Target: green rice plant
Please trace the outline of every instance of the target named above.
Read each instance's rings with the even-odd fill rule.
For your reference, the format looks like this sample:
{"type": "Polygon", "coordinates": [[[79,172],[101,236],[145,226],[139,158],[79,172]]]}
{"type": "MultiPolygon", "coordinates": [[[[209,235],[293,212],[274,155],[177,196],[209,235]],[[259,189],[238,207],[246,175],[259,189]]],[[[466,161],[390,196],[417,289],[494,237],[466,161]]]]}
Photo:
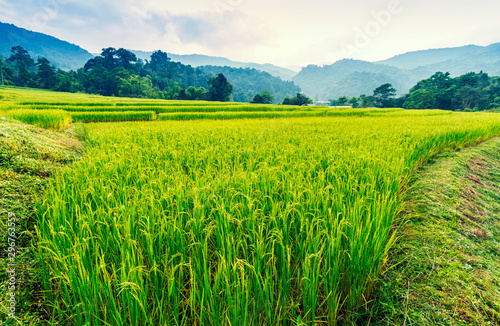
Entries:
{"type": "Polygon", "coordinates": [[[377,108],[360,109],[344,108],[334,108],[336,109],[327,110],[326,115],[329,116],[371,116],[384,115],[388,113],[404,112],[404,109],[396,108],[381,109],[377,108]]]}
{"type": "Polygon", "coordinates": [[[102,106],[98,105],[83,106],[73,105],[58,105],[62,103],[52,106],[44,104],[42,105],[38,104],[26,105],[23,107],[31,109],[38,110],[57,109],[71,112],[102,111],[115,111],[119,112],[128,111],[154,111],[157,113],[206,112],[254,112],[305,111],[314,111],[310,108],[297,106],[259,105],[236,105],[218,106],[210,105],[201,106],[183,105],[169,106],[133,105],[102,106]]]}
{"type": "Polygon", "coordinates": [[[110,112],[100,111],[98,112],[71,112],[70,114],[73,121],[78,122],[82,122],[86,123],[91,122],[106,122],[129,121],[141,121],[156,120],[156,113],[152,111],[144,111],[136,112],[132,111],[118,112],[110,112]]]}
{"type": "Polygon", "coordinates": [[[153,102],[142,100],[138,101],[133,101],[119,102],[115,104],[118,106],[176,106],[198,106],[196,107],[203,106],[226,106],[243,105],[246,103],[232,102],[226,102],[204,101],[192,101],[170,100],[158,100],[153,102]]]}
{"type": "Polygon", "coordinates": [[[60,173],[52,182],[40,207],[37,222],[38,253],[43,272],[45,305],[53,320],[78,325],[279,325],[348,324],[351,315],[366,305],[388,258],[388,251],[393,243],[398,214],[403,210],[405,189],[414,172],[433,155],[445,149],[471,145],[500,134],[500,114],[457,113],[450,115],[375,117],[366,116],[304,117],[299,119],[170,121],[85,125],[88,148],[86,157],[60,173]]]}
{"type": "Polygon", "coordinates": [[[292,112],[237,112],[198,112],[174,113],[164,113],[159,115],[159,120],[194,120],[207,119],[218,120],[241,119],[277,118],[307,117],[318,116],[323,116],[326,114],[320,111],[312,112],[298,112],[300,111],[292,112]]]}
{"type": "Polygon", "coordinates": [[[28,106],[30,109],[39,110],[55,109],[62,110],[70,112],[129,112],[134,111],[138,112],[145,111],[154,111],[161,110],[163,107],[156,107],[140,106],[136,107],[132,106],[133,107],[127,106],[72,106],[57,106],[35,105],[28,106]]]}
{"type": "Polygon", "coordinates": [[[26,123],[35,125],[39,127],[50,129],[54,129],[58,130],[63,129],[72,122],[71,116],[67,112],[60,110],[44,110],[44,111],[24,109],[16,109],[12,110],[6,111],[6,115],[12,118],[26,123]]]}
{"type": "Polygon", "coordinates": [[[438,110],[400,110],[394,111],[378,112],[374,110],[375,111],[369,112],[366,114],[369,116],[375,116],[396,117],[400,117],[423,116],[427,116],[446,115],[450,115],[454,113],[452,111],[438,110]]]}
{"type": "Polygon", "coordinates": [[[56,107],[77,106],[83,107],[105,106],[113,106],[114,104],[115,103],[93,102],[57,102],[53,101],[47,102],[38,102],[34,101],[36,102],[20,102],[19,105],[28,106],[31,108],[42,109],[46,108],[47,107],[51,107],[58,106],[56,107]]]}
{"type": "Polygon", "coordinates": [[[208,113],[212,112],[273,112],[284,111],[288,112],[293,111],[312,111],[312,109],[307,107],[295,106],[269,105],[243,104],[243,103],[239,105],[213,106],[208,105],[204,106],[182,106],[160,107],[155,108],[158,113],[171,113],[178,112],[176,113],[187,112],[204,112],[208,113]]]}

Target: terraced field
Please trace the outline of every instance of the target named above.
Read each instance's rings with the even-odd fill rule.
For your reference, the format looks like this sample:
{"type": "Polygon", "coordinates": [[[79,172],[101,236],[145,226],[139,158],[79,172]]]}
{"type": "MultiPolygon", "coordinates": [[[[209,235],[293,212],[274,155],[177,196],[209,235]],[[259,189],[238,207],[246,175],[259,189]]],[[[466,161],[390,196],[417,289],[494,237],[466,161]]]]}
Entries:
{"type": "Polygon", "coordinates": [[[404,203],[403,196],[415,171],[433,155],[446,149],[471,145],[500,134],[499,114],[454,113],[439,111],[405,111],[401,109],[339,109],[196,102],[180,102],[109,98],[1,88],[3,113],[16,119],[17,112],[62,112],[76,121],[87,122],[142,118],[144,122],[91,123],[80,125],[87,152],[82,159],[63,169],[49,182],[36,217],[36,258],[41,267],[44,304],[51,322],[75,325],[302,325],[349,323],[354,313],[366,307],[386,263],[404,203]]]}

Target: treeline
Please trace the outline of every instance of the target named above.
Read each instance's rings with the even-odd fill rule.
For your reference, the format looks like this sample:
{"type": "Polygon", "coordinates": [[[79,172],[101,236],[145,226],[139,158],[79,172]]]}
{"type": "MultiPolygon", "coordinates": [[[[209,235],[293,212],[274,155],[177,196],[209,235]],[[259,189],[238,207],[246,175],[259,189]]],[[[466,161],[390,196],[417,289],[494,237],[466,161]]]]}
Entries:
{"type": "Polygon", "coordinates": [[[348,105],[356,108],[363,107],[402,107],[406,109],[436,109],[456,111],[479,111],[496,108],[500,107],[500,77],[491,77],[481,71],[480,73],[469,73],[455,78],[451,78],[449,73],[438,72],[429,78],[419,82],[411,89],[409,93],[400,97],[396,97],[396,91],[391,84],[385,84],[375,89],[372,95],[362,95],[358,97],[350,97],[342,96],[335,100],[330,100],[330,104],[336,106],[343,106],[348,105]]]}
{"type": "Polygon", "coordinates": [[[46,58],[40,58],[35,62],[26,50],[20,46],[12,47],[10,58],[0,60],[0,71],[2,85],[12,85],[24,87],[41,88],[69,92],[81,92],[100,95],[159,99],[228,101],[232,99],[236,101],[249,102],[260,92],[266,89],[273,92],[273,99],[278,99],[301,90],[293,84],[254,69],[223,69],[234,81],[234,87],[221,72],[214,71],[214,67],[205,69],[201,67],[194,68],[171,60],[165,52],[157,51],[152,54],[150,60],[145,62],[137,58],[135,54],[125,49],[105,48],[100,55],[91,59],[81,68],[76,71],[65,71],[54,68],[46,58]]]}
{"type": "Polygon", "coordinates": [[[215,74],[222,73],[234,87],[234,91],[232,95],[234,101],[241,102],[251,102],[256,95],[266,90],[270,92],[273,96],[273,103],[281,103],[285,97],[301,92],[300,87],[289,81],[282,81],[280,78],[272,76],[271,74],[254,69],[248,68],[237,68],[225,66],[224,67],[216,66],[203,66],[203,71],[215,74]]]}

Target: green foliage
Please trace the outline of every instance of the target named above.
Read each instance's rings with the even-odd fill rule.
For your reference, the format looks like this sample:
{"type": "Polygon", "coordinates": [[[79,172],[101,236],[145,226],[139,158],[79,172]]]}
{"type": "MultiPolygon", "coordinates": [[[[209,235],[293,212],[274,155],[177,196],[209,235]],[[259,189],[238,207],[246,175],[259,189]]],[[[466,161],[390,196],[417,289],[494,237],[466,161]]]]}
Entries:
{"type": "Polygon", "coordinates": [[[141,121],[156,120],[156,113],[152,111],[143,111],[137,112],[131,111],[117,112],[113,112],[99,111],[97,112],[74,112],[70,113],[71,118],[76,122],[82,122],[86,123],[91,122],[106,122],[129,121],[141,121]]]}
{"type": "Polygon", "coordinates": [[[312,65],[305,67],[293,78],[294,82],[301,87],[302,91],[310,96],[322,99],[333,99],[343,96],[353,97],[362,94],[370,94],[377,87],[385,83],[389,83],[399,90],[407,90],[420,79],[414,75],[410,78],[406,77],[408,73],[392,66],[357,60],[345,59],[337,62],[331,65],[326,65],[322,66],[312,65]]]}
{"type": "Polygon", "coordinates": [[[16,109],[7,112],[7,115],[12,118],[26,123],[35,125],[43,128],[60,130],[65,128],[68,124],[72,122],[71,116],[67,112],[60,110],[42,110],[16,109]]]}
{"type": "Polygon", "coordinates": [[[148,78],[135,75],[133,76],[129,76],[126,78],[122,78],[122,79],[118,87],[118,92],[119,96],[137,98],[154,98],[155,94],[151,80],[148,78]]]}
{"type": "Polygon", "coordinates": [[[300,106],[310,104],[314,103],[313,102],[311,99],[304,95],[298,92],[296,96],[292,98],[286,97],[285,98],[283,102],[283,105],[293,105],[300,106]]]}
{"type": "Polygon", "coordinates": [[[121,324],[281,324],[299,320],[309,323],[344,323],[369,300],[394,239],[392,235],[395,217],[403,207],[402,192],[413,171],[435,153],[449,147],[467,145],[500,133],[500,115],[449,114],[440,116],[401,118],[308,118],[293,120],[194,122],[164,121],[151,124],[130,123],[86,126],[89,155],[54,180],[48,191],[38,223],[39,254],[45,271],[44,288],[54,316],[75,324],[103,324],[117,321],[121,324]],[[85,282],[86,275],[93,275],[93,282],[85,282]]]}
{"type": "Polygon", "coordinates": [[[310,117],[325,116],[325,112],[321,111],[305,111],[307,112],[299,111],[281,111],[279,112],[215,112],[205,113],[197,112],[175,113],[164,113],[159,115],[159,120],[195,120],[206,119],[219,120],[242,119],[260,119],[264,118],[268,119],[281,118],[310,117]]]}
{"type": "MultiPolygon", "coordinates": [[[[500,134],[500,116],[496,114],[470,114],[436,110],[364,109],[247,105],[199,101],[198,112],[178,114],[177,119],[191,118],[204,119],[303,117],[295,119],[264,120],[135,122],[79,125],[84,131],[87,146],[86,157],[60,173],[53,179],[39,208],[35,243],[41,284],[48,324],[205,325],[231,324],[235,325],[304,323],[343,324],[354,321],[370,301],[394,240],[395,218],[404,206],[404,191],[415,170],[432,155],[446,148],[464,146],[500,134]]],[[[138,108],[129,114],[143,113],[145,109],[192,110],[197,102],[113,98],[1,87],[1,94],[12,107],[35,106],[40,113],[52,107],[82,109],[87,117],[110,114],[125,115],[129,112],[98,112],[104,110],[138,108]]]]}
{"type": "Polygon", "coordinates": [[[286,96],[289,96],[301,91],[300,87],[289,81],[283,81],[279,78],[273,76],[266,72],[248,68],[241,68],[209,66],[203,66],[203,70],[215,74],[222,73],[234,87],[232,95],[234,101],[243,102],[251,102],[254,97],[258,94],[262,94],[263,90],[267,90],[272,94],[274,98],[272,103],[281,103],[286,96]]]}
{"type": "Polygon", "coordinates": [[[39,58],[37,64],[37,70],[36,75],[37,83],[40,88],[51,89],[55,87],[58,83],[58,79],[56,73],[55,67],[50,66],[50,62],[45,58],[39,58]]]}
{"type": "Polygon", "coordinates": [[[423,89],[418,89],[410,94],[407,100],[404,102],[403,107],[410,110],[417,109],[419,110],[424,109],[432,109],[436,107],[436,97],[434,93],[430,91],[423,89]]]}
{"type": "Polygon", "coordinates": [[[231,94],[233,90],[233,86],[228,82],[225,76],[221,72],[215,77],[210,78],[207,83],[209,87],[207,94],[207,99],[213,101],[227,102],[230,101],[231,94]]]}
{"type": "Polygon", "coordinates": [[[12,49],[12,54],[6,63],[0,60],[0,71],[4,79],[4,84],[34,87],[66,92],[84,92],[108,96],[159,99],[229,101],[232,93],[235,101],[250,102],[255,95],[262,91],[265,98],[257,97],[261,103],[269,103],[270,95],[263,91],[268,88],[279,98],[300,90],[297,86],[290,82],[285,82],[269,74],[252,69],[207,66],[203,68],[195,68],[172,61],[165,52],[159,51],[153,52],[150,61],[145,64],[137,58],[135,54],[125,49],[105,48],[100,55],[88,60],[81,70],[68,72],[54,69],[46,58],[39,58],[37,72],[34,63],[29,54],[24,48],[17,46],[12,49]],[[223,72],[229,74],[229,79],[235,82],[233,89],[229,89],[230,82],[226,79],[227,84],[222,83],[218,76],[223,72]],[[218,74],[214,78],[214,71],[218,74]],[[207,92],[205,87],[210,87],[207,92]]]}
{"type": "Polygon", "coordinates": [[[382,108],[393,107],[393,98],[394,98],[396,94],[396,90],[393,88],[391,84],[387,83],[376,88],[373,92],[373,100],[376,107],[382,108]]]}
{"type": "Polygon", "coordinates": [[[483,110],[496,107],[497,98],[500,96],[500,88],[498,85],[498,77],[491,77],[481,72],[478,74],[474,73],[470,73],[455,78],[451,78],[449,73],[438,72],[428,79],[421,81],[410,90],[409,96],[405,103],[408,108],[428,108],[433,104],[433,108],[456,111],[473,110],[483,110]]]}
{"type": "MultiPolygon", "coordinates": [[[[349,102],[354,101],[352,100],[356,98],[352,98],[350,101],[346,96],[342,96],[335,100],[329,100],[331,106],[351,106],[353,105],[349,102]]],[[[357,103],[357,99],[355,102],[357,103]]]]}
{"type": "Polygon", "coordinates": [[[251,103],[264,104],[269,104],[273,103],[274,99],[274,98],[270,91],[266,89],[259,94],[255,95],[255,96],[251,102],[251,103]]]}

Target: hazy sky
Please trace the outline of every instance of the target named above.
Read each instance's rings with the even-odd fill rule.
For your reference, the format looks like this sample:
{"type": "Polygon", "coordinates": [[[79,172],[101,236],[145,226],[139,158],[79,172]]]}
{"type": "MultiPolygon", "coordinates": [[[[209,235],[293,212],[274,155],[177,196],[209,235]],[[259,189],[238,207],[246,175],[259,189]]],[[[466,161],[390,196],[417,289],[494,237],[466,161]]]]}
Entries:
{"type": "Polygon", "coordinates": [[[162,0],[21,0],[0,0],[0,21],[15,24],[21,27],[45,33],[79,45],[93,53],[99,53],[102,48],[110,46],[141,50],[160,50],[178,54],[188,54],[195,53],[227,57],[233,60],[275,64],[283,66],[330,63],[346,57],[371,61],[384,59],[407,51],[472,44],[485,45],[500,42],[500,0],[490,0],[310,0],[306,1],[296,0],[186,0],[182,1],[162,0]]]}

